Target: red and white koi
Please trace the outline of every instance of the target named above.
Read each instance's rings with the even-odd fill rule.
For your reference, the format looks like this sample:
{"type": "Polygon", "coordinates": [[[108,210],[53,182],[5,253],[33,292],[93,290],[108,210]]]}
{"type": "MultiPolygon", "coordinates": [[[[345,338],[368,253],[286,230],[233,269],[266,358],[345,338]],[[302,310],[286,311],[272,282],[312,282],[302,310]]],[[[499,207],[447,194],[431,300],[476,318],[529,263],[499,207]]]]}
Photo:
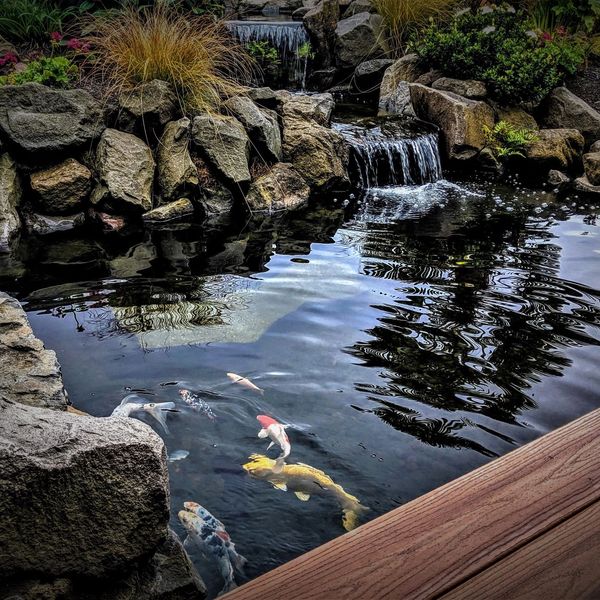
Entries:
{"type": "Polygon", "coordinates": [[[289,455],[291,451],[291,445],[287,434],[285,430],[288,426],[280,423],[271,417],[264,415],[258,415],[257,418],[262,428],[258,433],[258,437],[262,439],[268,437],[271,441],[267,449],[267,451],[276,444],[281,447],[282,452],[277,460],[280,462],[284,461],[289,455]]]}

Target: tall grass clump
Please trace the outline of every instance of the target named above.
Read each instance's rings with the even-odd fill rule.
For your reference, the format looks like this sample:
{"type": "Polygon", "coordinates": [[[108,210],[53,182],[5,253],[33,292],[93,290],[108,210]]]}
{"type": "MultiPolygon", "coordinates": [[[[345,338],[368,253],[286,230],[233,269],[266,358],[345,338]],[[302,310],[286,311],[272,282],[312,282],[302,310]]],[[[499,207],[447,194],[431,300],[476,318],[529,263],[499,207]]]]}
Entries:
{"type": "Polygon", "coordinates": [[[450,17],[457,4],[457,0],[372,0],[373,5],[378,14],[382,16],[385,30],[383,34],[390,53],[395,56],[401,56],[406,49],[408,39],[413,32],[427,25],[430,20],[442,20],[450,17]]]}
{"type": "Polygon", "coordinates": [[[212,111],[218,107],[223,98],[239,93],[243,88],[243,83],[251,78],[253,65],[252,61],[242,47],[231,37],[224,24],[209,17],[203,17],[184,12],[176,6],[158,1],[154,6],[137,9],[131,7],[94,19],[89,26],[93,60],[91,67],[92,75],[98,77],[107,93],[117,93],[133,89],[138,85],[156,79],[166,81],[172,84],[185,111],[195,110],[212,111]]]}

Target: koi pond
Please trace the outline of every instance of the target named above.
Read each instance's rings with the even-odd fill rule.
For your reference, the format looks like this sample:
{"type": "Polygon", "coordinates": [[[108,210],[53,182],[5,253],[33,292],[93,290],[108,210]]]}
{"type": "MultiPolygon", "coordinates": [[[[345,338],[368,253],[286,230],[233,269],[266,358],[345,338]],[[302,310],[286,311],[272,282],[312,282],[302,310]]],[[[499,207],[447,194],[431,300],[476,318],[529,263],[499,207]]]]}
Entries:
{"type": "MultiPolygon", "coordinates": [[[[596,223],[598,208],[575,196],[565,199],[512,182],[510,188],[480,180],[399,186],[331,198],[300,212],[230,224],[225,232],[182,226],[112,237],[61,237],[23,243],[14,262],[0,264],[0,287],[22,300],[35,332],[58,355],[72,403],[95,416],[109,416],[125,396],[134,394],[148,402],[174,402],[177,412],[166,412],[167,434],[150,413],[136,413],[164,438],[171,461],[172,527],[184,538],[186,534],[176,514],[187,500],[200,503],[225,525],[246,565],[246,578],[253,578],[345,532],[340,498],[315,491],[309,496],[253,476],[242,468],[253,453],[278,458],[280,447],[267,450],[269,439],[256,437],[261,427],[256,415],[267,415],[286,425],[291,448],[287,464],[303,463],[322,471],[369,510],[356,511],[359,523],[372,519],[559,426],[600,405],[600,228],[596,223]],[[227,372],[249,379],[259,390],[235,383],[227,372]],[[199,401],[195,407],[186,402],[185,388],[199,401]]],[[[213,596],[224,586],[219,568],[191,546],[189,552],[213,596]]]]}

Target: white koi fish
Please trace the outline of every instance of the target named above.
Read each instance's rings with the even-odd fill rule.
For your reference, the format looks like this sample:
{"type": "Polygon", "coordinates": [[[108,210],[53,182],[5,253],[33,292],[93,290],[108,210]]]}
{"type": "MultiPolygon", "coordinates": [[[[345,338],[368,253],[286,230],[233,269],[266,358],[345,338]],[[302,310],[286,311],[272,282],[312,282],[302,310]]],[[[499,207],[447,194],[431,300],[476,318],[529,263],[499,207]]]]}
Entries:
{"type": "Polygon", "coordinates": [[[123,398],[121,402],[113,411],[111,416],[116,417],[130,417],[132,413],[139,411],[144,411],[150,414],[156,420],[157,420],[167,434],[170,434],[166,421],[166,416],[167,412],[177,412],[174,402],[146,403],[136,394],[129,394],[123,398]]]}
{"type": "Polygon", "coordinates": [[[263,438],[269,437],[271,441],[267,448],[267,452],[273,445],[278,444],[281,448],[282,452],[278,458],[277,463],[282,466],[284,461],[289,455],[291,451],[291,445],[287,434],[285,430],[287,426],[280,423],[271,417],[264,415],[258,415],[257,419],[263,428],[258,433],[258,437],[262,439],[263,438]]]}
{"type": "Polygon", "coordinates": [[[229,372],[227,376],[231,381],[258,393],[263,394],[264,390],[260,388],[253,383],[247,378],[241,376],[237,374],[229,372]]]}

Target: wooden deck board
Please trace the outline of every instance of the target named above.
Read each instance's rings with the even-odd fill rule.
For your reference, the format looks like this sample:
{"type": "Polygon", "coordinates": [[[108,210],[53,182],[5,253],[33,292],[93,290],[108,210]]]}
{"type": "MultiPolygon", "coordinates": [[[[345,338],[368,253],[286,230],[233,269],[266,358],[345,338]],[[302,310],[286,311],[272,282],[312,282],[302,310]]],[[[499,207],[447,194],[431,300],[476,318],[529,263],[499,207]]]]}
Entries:
{"type": "Polygon", "coordinates": [[[250,582],[225,596],[227,600],[277,599],[296,600],[326,599],[331,600],[414,599],[439,597],[455,588],[600,500],[600,409],[425,495],[250,582]]]}

